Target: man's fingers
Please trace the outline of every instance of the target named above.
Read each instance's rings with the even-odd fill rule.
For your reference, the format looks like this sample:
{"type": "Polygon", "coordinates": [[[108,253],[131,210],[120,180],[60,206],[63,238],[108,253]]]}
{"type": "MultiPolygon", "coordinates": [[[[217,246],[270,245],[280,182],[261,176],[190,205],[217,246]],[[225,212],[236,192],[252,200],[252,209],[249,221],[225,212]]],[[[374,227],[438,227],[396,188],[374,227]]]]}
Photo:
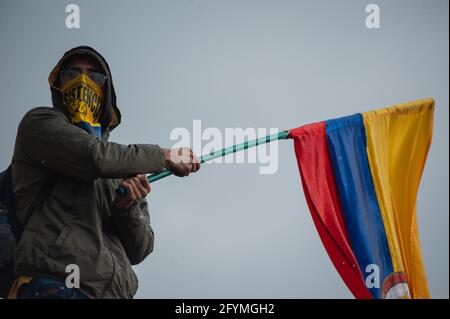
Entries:
{"type": "Polygon", "coordinates": [[[151,190],[151,188],[147,178],[144,174],[139,174],[134,177],[129,178],[122,181],[121,186],[125,188],[127,193],[125,197],[119,198],[116,205],[120,208],[127,207],[130,203],[134,202],[139,199],[146,197],[151,190]]]}
{"type": "Polygon", "coordinates": [[[176,176],[181,177],[183,177],[185,173],[185,170],[183,168],[183,164],[177,164],[172,167],[172,170],[176,176]]]}
{"type": "Polygon", "coordinates": [[[132,194],[130,194],[130,199],[133,201],[137,200],[139,196],[139,190],[138,190],[134,181],[133,178],[131,178],[126,181],[130,184],[132,190],[132,194]]]}
{"type": "Polygon", "coordinates": [[[175,175],[181,177],[188,176],[192,172],[197,172],[200,168],[200,161],[194,153],[192,149],[185,147],[180,147],[182,148],[171,149],[170,153],[170,157],[169,168],[175,175]]]}
{"type": "Polygon", "coordinates": [[[134,196],[135,198],[134,191],[134,190],[129,180],[126,180],[122,182],[122,186],[126,188],[127,192],[126,198],[130,199],[128,200],[133,200],[134,196]]]}
{"type": "Polygon", "coordinates": [[[193,161],[194,163],[198,163],[199,165],[200,161],[196,155],[194,153],[193,156],[193,161]]]}
{"type": "Polygon", "coordinates": [[[141,195],[140,198],[146,197],[148,193],[147,189],[144,186],[141,179],[139,177],[135,177],[135,183],[141,195]]]}
{"type": "Polygon", "coordinates": [[[147,194],[151,192],[150,182],[149,184],[147,177],[143,174],[139,174],[138,177],[141,183],[147,192],[147,194]]]}
{"type": "Polygon", "coordinates": [[[135,196],[136,197],[132,199],[135,200],[142,198],[146,195],[145,190],[141,184],[138,178],[134,177],[132,178],[130,178],[129,181],[132,185],[134,189],[135,196]]]}
{"type": "Polygon", "coordinates": [[[193,164],[194,162],[193,172],[197,172],[200,168],[200,161],[194,153],[193,158],[193,164]]]}

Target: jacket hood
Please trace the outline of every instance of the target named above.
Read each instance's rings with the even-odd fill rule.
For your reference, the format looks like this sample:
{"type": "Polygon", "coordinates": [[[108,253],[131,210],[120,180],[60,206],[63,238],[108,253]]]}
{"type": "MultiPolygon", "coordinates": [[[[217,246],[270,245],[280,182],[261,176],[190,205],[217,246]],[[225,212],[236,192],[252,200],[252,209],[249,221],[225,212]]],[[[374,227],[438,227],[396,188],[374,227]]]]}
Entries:
{"type": "Polygon", "coordinates": [[[103,100],[101,120],[101,124],[103,128],[104,137],[107,139],[110,131],[111,131],[121,123],[121,114],[116,102],[116,96],[113,84],[111,72],[108,64],[102,55],[100,54],[94,49],[88,46],[80,46],[67,50],[51,72],[48,79],[52,96],[53,107],[61,111],[68,116],[67,109],[63,103],[62,94],[58,86],[58,78],[61,67],[68,58],[75,55],[87,54],[96,59],[102,67],[107,77],[105,87],[105,97],[103,100]]]}

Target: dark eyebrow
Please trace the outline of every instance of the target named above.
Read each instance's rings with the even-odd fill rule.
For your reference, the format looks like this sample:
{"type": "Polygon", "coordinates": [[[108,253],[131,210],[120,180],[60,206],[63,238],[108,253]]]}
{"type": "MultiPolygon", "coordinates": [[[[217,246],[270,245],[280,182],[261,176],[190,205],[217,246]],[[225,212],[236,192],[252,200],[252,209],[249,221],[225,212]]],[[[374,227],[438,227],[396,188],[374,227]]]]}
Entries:
{"type": "MultiPolygon", "coordinates": [[[[90,71],[97,72],[103,74],[105,73],[103,71],[98,69],[99,68],[92,67],[88,67],[87,70],[90,71]]],[[[77,70],[81,72],[81,68],[73,67],[64,67],[60,69],[68,69],[77,70]]]]}
{"type": "Polygon", "coordinates": [[[93,71],[96,72],[104,74],[102,73],[104,73],[103,70],[101,70],[97,68],[88,68],[89,71],[93,71]]]}

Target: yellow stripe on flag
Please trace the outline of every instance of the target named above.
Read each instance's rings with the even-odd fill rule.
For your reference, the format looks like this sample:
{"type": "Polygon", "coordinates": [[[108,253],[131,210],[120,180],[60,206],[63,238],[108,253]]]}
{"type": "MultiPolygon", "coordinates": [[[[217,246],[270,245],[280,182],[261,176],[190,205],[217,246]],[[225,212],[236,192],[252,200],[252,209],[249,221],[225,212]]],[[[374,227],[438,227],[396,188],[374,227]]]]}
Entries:
{"type": "Polygon", "coordinates": [[[382,109],[363,113],[367,138],[367,151],[372,175],[378,200],[380,205],[384,225],[395,272],[405,272],[412,298],[429,298],[430,296],[421,254],[420,243],[416,215],[416,200],[418,189],[432,137],[434,105],[434,100],[430,98],[396,105],[382,109]]]}

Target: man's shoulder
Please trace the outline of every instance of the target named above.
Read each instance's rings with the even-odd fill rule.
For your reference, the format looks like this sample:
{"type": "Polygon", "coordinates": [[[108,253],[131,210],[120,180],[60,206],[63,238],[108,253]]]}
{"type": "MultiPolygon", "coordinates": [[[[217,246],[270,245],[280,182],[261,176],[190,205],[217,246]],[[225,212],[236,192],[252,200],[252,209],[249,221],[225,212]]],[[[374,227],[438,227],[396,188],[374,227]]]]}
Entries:
{"type": "Polygon", "coordinates": [[[23,118],[25,118],[42,115],[51,115],[64,117],[64,114],[58,110],[52,107],[46,106],[39,106],[31,109],[26,112],[23,118]]]}
{"type": "Polygon", "coordinates": [[[55,118],[66,119],[65,115],[63,113],[52,107],[44,106],[38,106],[40,107],[35,107],[26,112],[21,121],[19,127],[25,126],[28,124],[32,123],[34,121],[43,119],[48,118],[55,118]]]}

